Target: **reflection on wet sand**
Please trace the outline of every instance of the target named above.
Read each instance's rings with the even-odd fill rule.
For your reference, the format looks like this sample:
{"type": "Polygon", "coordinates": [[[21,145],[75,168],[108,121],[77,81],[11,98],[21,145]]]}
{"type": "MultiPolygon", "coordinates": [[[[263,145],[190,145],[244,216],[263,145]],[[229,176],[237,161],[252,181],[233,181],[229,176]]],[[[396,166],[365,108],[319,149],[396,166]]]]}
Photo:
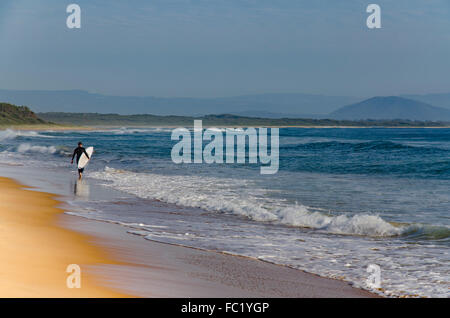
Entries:
{"type": "Polygon", "coordinates": [[[88,183],[84,180],[82,180],[76,179],[73,183],[73,192],[75,196],[83,198],[89,198],[90,192],[90,187],[88,183]]]}

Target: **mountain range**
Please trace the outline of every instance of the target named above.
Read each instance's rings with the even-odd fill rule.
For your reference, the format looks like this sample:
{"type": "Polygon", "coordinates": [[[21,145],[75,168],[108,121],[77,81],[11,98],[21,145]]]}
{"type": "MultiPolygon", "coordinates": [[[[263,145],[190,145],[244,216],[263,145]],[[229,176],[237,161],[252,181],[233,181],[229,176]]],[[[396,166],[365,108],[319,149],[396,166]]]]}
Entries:
{"type": "Polygon", "coordinates": [[[325,115],[341,106],[359,101],[364,98],[302,94],[267,94],[214,98],[177,98],[122,96],[114,96],[90,93],[82,90],[52,91],[0,90],[0,100],[18,105],[27,105],[37,112],[84,112],[115,113],[124,115],[135,114],[176,115],[200,116],[198,115],[233,113],[247,111],[269,112],[283,114],[289,114],[295,117],[300,117],[304,114],[314,114],[325,115]]]}
{"type": "Polygon", "coordinates": [[[247,117],[274,118],[299,118],[352,120],[369,119],[379,119],[386,120],[397,119],[430,121],[450,121],[450,94],[405,95],[399,96],[365,98],[361,97],[316,95],[310,94],[265,94],[215,98],[189,98],[114,96],[98,94],[80,90],[54,91],[22,90],[0,90],[0,101],[29,106],[33,111],[42,113],[53,112],[120,114],[122,115],[141,114],[189,116],[201,116],[213,114],[230,114],[247,117]]]}

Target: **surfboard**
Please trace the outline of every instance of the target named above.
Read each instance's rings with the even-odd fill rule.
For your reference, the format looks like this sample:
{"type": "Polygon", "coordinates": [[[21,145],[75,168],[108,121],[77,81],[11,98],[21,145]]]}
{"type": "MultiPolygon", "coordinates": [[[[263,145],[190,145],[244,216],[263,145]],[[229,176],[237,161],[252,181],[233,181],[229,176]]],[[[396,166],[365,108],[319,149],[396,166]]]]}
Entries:
{"type": "MultiPolygon", "coordinates": [[[[83,153],[80,158],[78,164],[78,169],[81,169],[85,167],[88,163],[90,161],[85,154],[86,153],[83,153]]],[[[92,156],[94,149],[93,147],[89,147],[85,149],[87,150],[86,151],[89,156],[89,158],[92,158],[92,156]]]]}

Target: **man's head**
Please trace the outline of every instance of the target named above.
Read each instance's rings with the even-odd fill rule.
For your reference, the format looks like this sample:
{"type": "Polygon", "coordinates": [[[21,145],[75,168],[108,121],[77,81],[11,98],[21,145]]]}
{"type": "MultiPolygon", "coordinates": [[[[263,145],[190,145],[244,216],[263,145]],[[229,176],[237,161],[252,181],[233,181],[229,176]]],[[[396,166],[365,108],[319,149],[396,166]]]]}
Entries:
{"type": "Polygon", "coordinates": [[[79,142],[78,143],[78,147],[82,147],[83,145],[81,141],[79,142]]]}

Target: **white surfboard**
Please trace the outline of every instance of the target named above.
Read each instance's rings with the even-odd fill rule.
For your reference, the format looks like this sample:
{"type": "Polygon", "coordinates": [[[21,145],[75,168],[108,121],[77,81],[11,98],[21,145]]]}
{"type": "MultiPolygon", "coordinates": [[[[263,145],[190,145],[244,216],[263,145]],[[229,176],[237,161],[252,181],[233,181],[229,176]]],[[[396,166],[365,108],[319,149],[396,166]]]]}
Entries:
{"type": "MultiPolygon", "coordinates": [[[[90,161],[85,154],[86,153],[83,153],[80,158],[78,164],[78,169],[81,169],[85,167],[88,163],[90,161]]],[[[88,147],[86,150],[86,152],[89,156],[89,158],[92,158],[92,156],[94,149],[93,147],[88,147]]]]}

